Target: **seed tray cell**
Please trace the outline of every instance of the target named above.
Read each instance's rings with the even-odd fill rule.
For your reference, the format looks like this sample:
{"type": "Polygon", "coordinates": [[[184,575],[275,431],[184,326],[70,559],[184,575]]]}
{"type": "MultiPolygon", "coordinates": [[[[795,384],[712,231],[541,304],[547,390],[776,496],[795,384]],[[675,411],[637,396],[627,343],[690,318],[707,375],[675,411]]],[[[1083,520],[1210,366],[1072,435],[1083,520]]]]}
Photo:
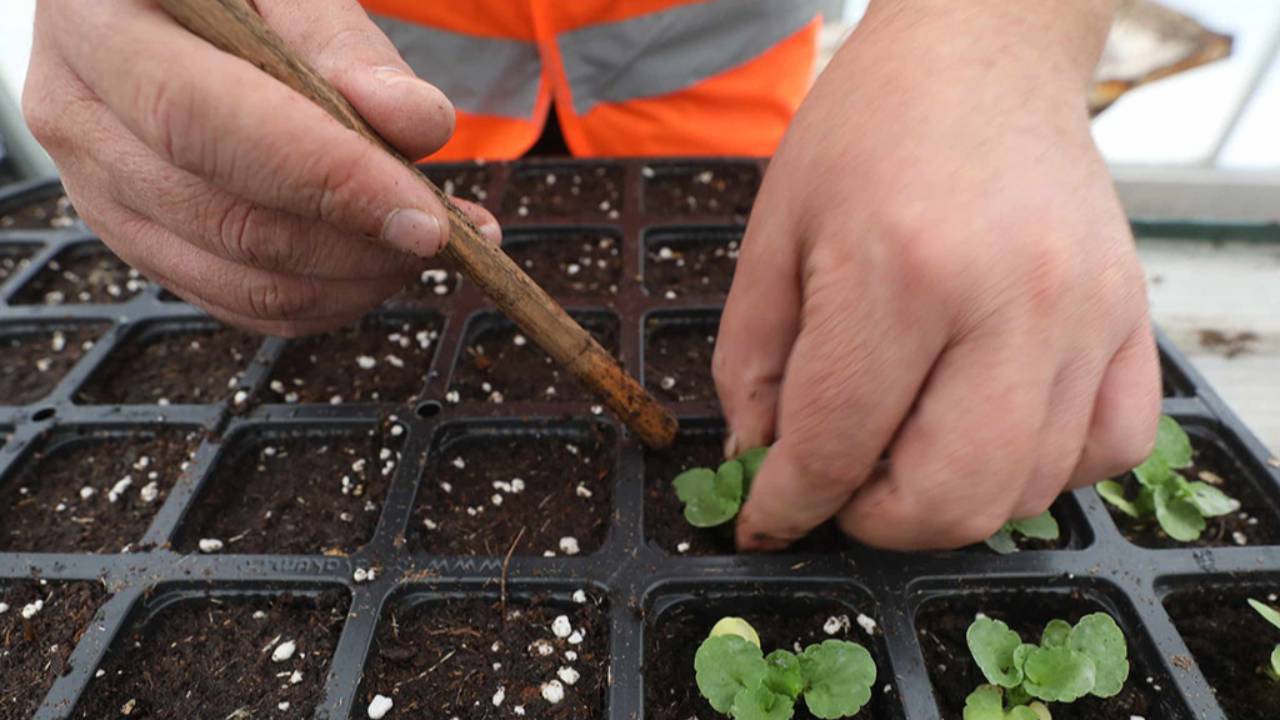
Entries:
{"type": "Polygon", "coordinates": [[[546,228],[535,230],[509,230],[504,234],[503,249],[527,274],[549,293],[558,298],[616,296],[622,279],[622,244],[620,234],[615,228],[603,227],[597,229],[572,228],[564,230],[546,228]]]}
{"type": "Polygon", "coordinates": [[[0,232],[31,230],[57,230],[71,228],[80,223],[78,215],[58,183],[38,180],[22,182],[7,186],[0,186],[0,232]]]}
{"type": "Polygon", "coordinates": [[[760,183],[761,169],[754,163],[705,161],[696,163],[670,162],[652,163],[641,169],[644,177],[644,210],[646,214],[661,217],[675,217],[695,215],[721,215],[744,221],[749,213],[760,183]]]}
{"type": "Polygon", "coordinates": [[[70,246],[48,261],[31,280],[18,290],[9,302],[16,305],[37,304],[53,305],[74,304],[109,304],[126,302],[146,288],[147,282],[140,274],[115,256],[102,242],[88,242],[70,246]]]}
{"type": "MultiPolygon", "coordinates": [[[[1131,686],[1149,701],[1146,720],[1225,720],[1234,688],[1211,689],[1215,665],[1195,657],[1196,635],[1183,628],[1177,599],[1182,592],[1245,593],[1280,590],[1280,557],[1272,535],[1197,546],[1131,542],[1093,489],[1065,495],[1052,508],[1064,534],[1057,544],[1019,540],[1021,552],[1001,556],[981,545],[956,551],[892,555],[863,547],[826,525],[783,555],[734,555],[727,532],[689,528],[669,482],[680,470],[719,462],[724,430],[706,368],[745,210],[668,213],[654,202],[666,172],[692,183],[707,167],[729,182],[722,197],[750,197],[755,183],[763,162],[719,159],[635,160],[432,166],[424,170],[481,200],[506,223],[507,248],[568,276],[563,237],[607,236],[608,286],[556,287],[567,307],[616,352],[624,368],[661,394],[663,376],[677,381],[662,399],[682,421],[680,440],[669,452],[650,452],[499,316],[478,289],[441,262],[354,330],[319,340],[263,339],[221,328],[197,310],[148,284],[131,297],[56,305],[13,302],[53,261],[99,241],[76,220],[0,232],[1,256],[14,261],[0,289],[0,341],[17,340],[19,352],[0,346],[0,528],[50,529],[37,544],[0,545],[0,586],[40,580],[96,588],[94,621],[68,620],[38,630],[36,647],[72,648],[64,666],[24,683],[38,708],[17,718],[117,717],[132,699],[132,716],[226,718],[245,707],[257,717],[364,718],[379,693],[393,699],[389,720],[414,715],[423,702],[472,698],[443,718],[514,718],[517,701],[532,718],[705,719],[686,671],[699,638],[722,612],[748,615],[772,642],[819,633],[830,616],[849,615],[849,635],[874,652],[880,679],[866,717],[919,720],[956,716],[955,698],[976,676],[963,647],[941,676],[925,636],[938,607],[963,607],[963,625],[978,611],[1078,614],[1102,607],[1116,614],[1131,647],[1131,686]],[[552,708],[541,689],[559,670],[518,652],[480,664],[496,640],[520,637],[526,649],[562,614],[590,630],[576,661],[577,686],[552,708]],[[120,520],[121,536],[80,544],[80,488],[111,491],[124,472],[134,475],[119,501],[100,510],[120,520]],[[261,649],[297,627],[296,635],[322,644],[297,683],[261,649]],[[150,714],[157,688],[186,682],[212,658],[232,669],[189,684],[206,705],[173,702],[150,714]],[[152,438],[181,438],[171,454],[147,448],[158,494],[136,519],[146,478],[132,467],[152,438]],[[285,595],[312,604],[259,630],[252,614],[279,606],[285,595]],[[178,625],[208,641],[175,656],[165,649],[178,625]],[[405,321],[430,325],[428,348],[402,348],[405,321]],[[40,454],[83,469],[72,481],[38,469],[40,454]],[[702,340],[691,357],[664,334],[687,330],[702,340]],[[401,351],[406,373],[371,381],[401,351]],[[305,399],[287,386],[295,376],[320,389],[305,399]],[[288,452],[260,474],[268,445],[288,452]],[[655,650],[673,634],[682,648],[667,658],[655,650]],[[505,608],[537,623],[503,622],[505,608]],[[857,622],[859,614],[876,623],[871,636],[857,622]],[[67,359],[53,358],[54,332],[67,359]],[[505,713],[491,704],[501,686],[505,713]],[[93,445],[94,463],[76,459],[93,445]]],[[[1253,437],[1176,348],[1160,337],[1167,412],[1182,421],[1260,529],[1280,528],[1280,460],[1253,437]]],[[[62,195],[58,183],[31,183],[0,191],[0,216],[62,195]]]]}

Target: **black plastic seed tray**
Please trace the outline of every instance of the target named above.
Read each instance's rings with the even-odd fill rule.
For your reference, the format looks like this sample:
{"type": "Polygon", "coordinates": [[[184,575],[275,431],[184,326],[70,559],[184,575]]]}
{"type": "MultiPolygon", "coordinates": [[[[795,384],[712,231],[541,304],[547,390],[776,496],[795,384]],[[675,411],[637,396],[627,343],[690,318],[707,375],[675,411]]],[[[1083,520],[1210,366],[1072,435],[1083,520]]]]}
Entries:
{"type": "Polygon", "coordinates": [[[1134,667],[1129,683],[1146,718],[1222,718],[1225,714],[1162,603],[1173,593],[1200,588],[1280,588],[1280,465],[1167,341],[1161,340],[1167,411],[1188,426],[1202,451],[1226,462],[1226,478],[1255,521],[1243,547],[1224,529],[1215,546],[1162,549],[1125,535],[1092,489],[1062,497],[1053,509],[1065,530],[1060,544],[999,557],[983,548],[910,555],[883,554],[828,535],[785,555],[749,556],[727,554],[727,539],[672,524],[671,469],[715,459],[722,430],[706,367],[745,214],[764,164],[751,160],[558,162],[430,167],[430,176],[500,213],[514,255],[680,415],[684,430],[673,452],[652,454],[530,347],[472,287],[447,268],[434,269],[350,334],[319,341],[258,340],[223,329],[112,261],[49,183],[9,187],[0,200],[0,365],[0,514],[0,593],[13,623],[20,603],[49,600],[34,618],[63,618],[24,648],[50,657],[0,656],[0,675],[17,679],[0,717],[213,717],[184,700],[207,683],[174,675],[173,641],[186,662],[205,649],[236,677],[223,694],[244,688],[243,704],[217,717],[364,718],[378,693],[398,699],[387,717],[595,717],[678,720],[709,711],[693,698],[692,648],[716,616],[730,612],[754,618],[766,637],[821,636],[828,617],[857,619],[836,629],[871,648],[881,673],[867,717],[918,720],[960,716],[944,685],[974,668],[944,664],[949,612],[967,624],[974,612],[1113,612],[1128,635],[1134,667]],[[555,706],[540,694],[562,663],[581,678],[555,706]],[[179,682],[168,706],[153,707],[138,686],[179,682]],[[561,613],[581,632],[576,644],[547,625],[561,613]]]}

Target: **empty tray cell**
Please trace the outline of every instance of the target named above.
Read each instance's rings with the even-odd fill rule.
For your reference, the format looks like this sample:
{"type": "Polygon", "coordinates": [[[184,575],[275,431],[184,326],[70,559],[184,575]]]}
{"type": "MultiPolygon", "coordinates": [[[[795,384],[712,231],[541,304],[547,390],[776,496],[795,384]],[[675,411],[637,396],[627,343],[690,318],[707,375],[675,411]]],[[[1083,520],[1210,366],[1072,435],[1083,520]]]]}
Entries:
{"type": "Polygon", "coordinates": [[[623,271],[623,261],[621,256],[622,240],[620,234],[611,230],[585,231],[577,229],[536,231],[512,231],[506,234],[503,249],[538,285],[554,296],[581,296],[616,295],[623,271]]]}
{"type": "Polygon", "coordinates": [[[645,287],[652,296],[670,300],[681,297],[707,295],[726,295],[730,289],[743,235],[741,229],[704,227],[654,230],[647,232],[645,238],[644,279],[645,287]]]}
{"type": "Polygon", "coordinates": [[[623,208],[624,171],[620,165],[584,163],[568,165],[528,166],[513,170],[502,200],[502,213],[518,220],[529,220],[555,218],[581,220],[618,219],[623,208]]]}
{"type": "Polygon", "coordinates": [[[646,166],[641,170],[644,177],[644,210],[646,214],[664,216],[711,214],[745,219],[753,205],[760,181],[760,170],[752,163],[710,163],[705,165],[659,164],[646,166]]]}
{"type": "Polygon", "coordinates": [[[1280,716],[1280,698],[1275,679],[1267,674],[1273,649],[1280,643],[1280,632],[1248,604],[1250,598],[1274,607],[1280,606],[1280,584],[1272,580],[1213,587],[1198,581],[1195,587],[1174,591],[1163,599],[1165,607],[1217,699],[1230,720],[1273,720],[1280,716]]]}
{"type": "Polygon", "coordinates": [[[1134,716],[1169,720],[1191,717],[1176,698],[1173,682],[1149,657],[1150,642],[1127,607],[1101,590],[1081,588],[1045,588],[1041,585],[1033,589],[1003,586],[933,597],[922,604],[916,618],[917,635],[942,714],[946,720],[960,720],[967,696],[986,681],[967,645],[966,633],[978,612],[1005,623],[1028,643],[1039,643],[1046,624],[1056,618],[1073,624],[1086,614],[1104,612],[1112,616],[1125,635],[1131,672],[1120,693],[1109,699],[1087,696],[1071,703],[1052,703],[1048,706],[1055,720],[1098,720],[1105,717],[1126,720],[1134,716]]]}
{"type": "MultiPolygon", "coordinates": [[[[518,328],[495,313],[485,312],[475,316],[469,322],[464,345],[455,364],[450,391],[446,397],[447,402],[485,402],[500,404],[504,402],[553,401],[569,402],[586,400],[592,397],[567,370],[562,368],[524,336],[518,328]]],[[[618,351],[618,321],[612,314],[597,312],[571,313],[609,353],[616,355],[618,351]]]]}
{"type": "Polygon", "coordinates": [[[42,442],[22,459],[0,485],[0,511],[4,518],[0,527],[0,550],[15,552],[72,552],[117,553],[136,548],[174,485],[186,469],[200,440],[194,432],[172,429],[157,431],[141,429],[128,432],[58,432],[42,442]]]}
{"type": "Polygon", "coordinates": [[[31,718],[57,678],[71,671],[70,657],[80,639],[106,598],[106,594],[99,582],[62,583],[39,580],[23,580],[0,585],[0,606],[6,609],[0,613],[0,718],[31,718]]]}
{"type": "Polygon", "coordinates": [[[11,304],[38,304],[53,305],[76,304],[107,304],[125,302],[144,290],[148,283],[138,272],[119,259],[104,244],[93,242],[75,245],[60,253],[46,265],[14,295],[11,304]]]}
{"type": "Polygon", "coordinates": [[[659,313],[651,315],[646,319],[644,357],[646,387],[660,399],[671,402],[702,402],[713,408],[718,402],[711,368],[712,358],[719,327],[720,311],[702,311],[682,314],[659,313]]]}
{"type": "Polygon", "coordinates": [[[390,605],[379,626],[351,718],[369,718],[368,708],[380,696],[393,702],[388,718],[413,717],[470,720],[515,717],[567,720],[606,718],[605,690],[610,680],[608,622],[599,600],[587,591],[577,591],[574,599],[555,600],[545,596],[511,599],[505,605],[494,599],[411,597],[390,605]]]}
{"type": "MultiPolygon", "coordinates": [[[[894,684],[894,673],[888,664],[883,635],[876,620],[876,609],[865,593],[845,591],[839,597],[780,586],[775,590],[755,586],[732,594],[713,591],[709,597],[682,596],[666,604],[661,599],[647,615],[643,666],[646,720],[680,720],[721,717],[702,696],[695,685],[694,655],[717,621],[726,616],[742,617],[757,631],[764,655],[780,648],[797,653],[812,644],[834,639],[858,643],[870,652],[876,665],[876,680],[872,687],[872,698],[853,718],[860,720],[883,720],[903,717],[894,684]]],[[[795,720],[813,720],[802,699],[795,704],[795,720]]],[[[707,592],[707,588],[697,588],[699,596],[707,592]]]]}
{"type": "Polygon", "coordinates": [[[329,591],[317,595],[237,596],[229,593],[210,596],[163,597],[149,602],[135,626],[118,637],[104,664],[91,681],[71,716],[91,720],[128,716],[144,718],[258,718],[311,717],[322,697],[327,672],[346,614],[348,600],[343,592],[329,591]]]}
{"type": "Polygon", "coordinates": [[[10,277],[28,266],[31,258],[39,247],[33,245],[13,244],[2,244],[0,248],[0,283],[7,281],[10,277]]]}
{"type": "Polygon", "coordinates": [[[418,166],[420,171],[447,195],[482,204],[488,199],[488,188],[491,174],[488,166],[481,162],[475,163],[439,164],[423,164],[418,166]]]}
{"type": "Polygon", "coordinates": [[[409,401],[419,393],[432,362],[441,326],[440,318],[434,315],[402,316],[368,316],[360,325],[324,335],[310,337],[289,342],[275,365],[265,392],[268,401],[278,403],[328,403],[335,404],[360,402],[401,403],[409,401]]]}
{"type": "Polygon", "coordinates": [[[604,543],[611,517],[612,478],[618,454],[616,435],[609,426],[587,423],[531,431],[527,425],[447,426],[437,438],[421,483],[410,531],[416,549],[430,554],[504,556],[508,551],[523,556],[590,554],[604,543]]]}
{"type": "Polygon", "coordinates": [[[183,553],[202,552],[294,554],[350,554],[372,538],[390,481],[400,462],[403,426],[389,421],[383,428],[323,429],[264,433],[249,429],[235,435],[214,466],[179,533],[176,548],[183,553]]]}
{"type": "Polygon", "coordinates": [[[61,193],[57,193],[43,199],[33,199],[28,204],[18,205],[0,210],[0,231],[9,230],[57,229],[69,227],[75,224],[78,216],[69,199],[61,193]]]}
{"type": "Polygon", "coordinates": [[[105,326],[70,325],[58,329],[24,326],[0,327],[0,405],[20,405],[33,402],[47,396],[102,335],[105,326]]]}
{"type": "MultiPolygon", "coordinates": [[[[1193,466],[1177,471],[1191,481],[1207,482],[1241,503],[1240,511],[1217,517],[1206,518],[1207,526],[1197,541],[1181,542],[1170,538],[1160,527],[1154,517],[1137,520],[1126,515],[1109,503],[1103,502],[1125,538],[1137,545],[1150,548],[1178,548],[1280,545],[1280,529],[1277,525],[1277,510],[1269,492],[1262,489],[1272,487],[1262,470],[1252,470],[1236,458],[1245,455],[1238,442],[1224,434],[1220,435],[1203,426],[1184,424],[1193,446],[1193,466]]],[[[1126,497],[1133,498],[1137,495],[1138,483],[1136,477],[1130,473],[1116,479],[1125,489],[1126,497]]]]}
{"type": "MultiPolygon", "coordinates": [[[[730,522],[715,528],[697,528],[689,524],[683,513],[683,505],[677,496],[673,484],[674,478],[681,473],[695,467],[715,468],[723,462],[724,432],[721,425],[694,421],[682,421],[683,430],[670,448],[661,451],[645,450],[645,499],[644,514],[647,538],[669,553],[683,555],[730,555],[735,553],[734,524],[730,522]]],[[[789,553],[835,553],[851,544],[833,524],[827,522],[791,547],[789,553]]]]}
{"type": "Polygon", "coordinates": [[[166,328],[158,325],[151,325],[129,335],[111,354],[75,397],[80,404],[150,404],[215,403],[227,399],[262,343],[260,337],[222,326],[166,328]]]}

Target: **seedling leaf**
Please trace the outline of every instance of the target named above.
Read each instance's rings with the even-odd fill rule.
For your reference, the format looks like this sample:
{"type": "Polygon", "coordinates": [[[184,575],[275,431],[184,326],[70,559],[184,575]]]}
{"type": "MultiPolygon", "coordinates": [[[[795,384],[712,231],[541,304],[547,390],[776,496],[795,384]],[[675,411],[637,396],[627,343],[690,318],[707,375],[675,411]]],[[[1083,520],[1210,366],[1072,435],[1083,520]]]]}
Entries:
{"type": "Polygon", "coordinates": [[[737,617],[725,617],[716,622],[709,634],[709,637],[730,636],[740,637],[760,648],[761,644],[757,631],[744,619],[737,617]]]}
{"type": "Polygon", "coordinates": [[[723,463],[716,472],[703,468],[694,468],[678,475],[673,481],[678,498],[685,504],[684,516],[693,527],[706,528],[719,526],[733,519],[740,508],[743,495],[743,469],[741,464],[735,461],[723,463]]]}
{"type": "Polygon", "coordinates": [[[740,455],[736,460],[742,465],[744,473],[744,490],[748,492],[761,467],[767,455],[769,449],[767,446],[749,450],[740,455]]]}
{"type": "Polygon", "coordinates": [[[1051,720],[1047,709],[1042,703],[1033,703],[1029,705],[1020,705],[1013,707],[1006,712],[1003,706],[1004,689],[993,685],[982,685],[967,697],[962,720],[1051,720]]]}
{"type": "Polygon", "coordinates": [[[1273,650],[1270,659],[1270,668],[1272,677],[1276,679],[1280,679],[1280,645],[1277,645],[1273,650]]]}
{"type": "Polygon", "coordinates": [[[1125,514],[1135,519],[1140,519],[1142,514],[1136,504],[1125,498],[1123,487],[1120,483],[1110,480],[1098,483],[1095,488],[1099,495],[1106,501],[1125,514]]]}
{"type": "Polygon", "coordinates": [[[1070,631],[1068,647],[1073,650],[1086,656],[1094,663],[1095,673],[1091,694],[1107,699],[1119,693],[1128,677],[1130,668],[1127,658],[1127,648],[1123,633],[1112,617],[1104,613],[1092,613],[1082,618],[1070,631]]]}
{"type": "Polygon", "coordinates": [[[1248,603],[1255,611],[1276,628],[1280,628],[1280,612],[1271,606],[1250,598],[1248,603]]]}
{"type": "Polygon", "coordinates": [[[1014,538],[1010,527],[1006,525],[989,538],[984,541],[987,546],[998,554],[1010,554],[1020,551],[1014,538]]]}
{"type": "Polygon", "coordinates": [[[1239,510],[1240,502],[1228,496],[1216,487],[1203,482],[1192,482],[1187,484],[1187,501],[1195,507],[1203,517],[1215,517],[1225,515],[1239,510]]]}
{"type": "Polygon", "coordinates": [[[1178,469],[1187,467],[1192,464],[1193,452],[1189,437],[1177,421],[1169,416],[1162,416],[1159,420],[1155,445],[1152,456],[1161,459],[1167,468],[1178,469]]]}
{"type": "Polygon", "coordinates": [[[1057,521],[1049,511],[1045,512],[1035,517],[1019,520],[1014,520],[1009,523],[1012,529],[1028,537],[1043,540],[1055,540],[1059,537],[1060,531],[1057,521]]]}
{"type": "Polygon", "coordinates": [[[1050,702],[1072,702],[1089,693],[1095,683],[1096,671],[1094,663],[1088,656],[1067,647],[1038,648],[1027,655],[1023,669],[1026,678],[1025,687],[1035,698],[1050,702]]]}
{"type": "Polygon", "coordinates": [[[1206,522],[1196,506],[1181,498],[1175,496],[1168,486],[1158,488],[1154,496],[1156,518],[1162,528],[1171,538],[1183,542],[1193,541],[1199,538],[1206,526],[1206,522]]]}
{"type": "Polygon", "coordinates": [[[736,720],[789,720],[792,716],[794,708],[793,698],[773,692],[763,684],[756,687],[742,690],[736,695],[729,714],[736,720]]]}
{"type": "Polygon", "coordinates": [[[700,646],[695,655],[695,666],[696,682],[700,692],[717,711],[728,715],[735,706],[735,700],[740,693],[761,687],[766,673],[766,667],[759,647],[736,635],[720,635],[707,638],[700,646]]]}
{"type": "Polygon", "coordinates": [[[1021,665],[1015,662],[1015,652],[1023,642],[1017,633],[1009,629],[1004,622],[985,617],[979,617],[969,627],[966,634],[966,640],[972,654],[987,680],[993,684],[1008,688],[1017,687],[1023,680],[1023,671],[1021,665]]]}
{"type": "Polygon", "coordinates": [[[869,652],[857,643],[832,639],[808,646],[799,657],[805,688],[803,697],[807,707],[813,715],[824,720],[831,720],[854,715],[870,700],[872,687],[876,678],[876,668],[869,652]]]}
{"type": "Polygon", "coordinates": [[[1065,621],[1058,619],[1054,619],[1047,624],[1042,634],[1041,647],[1055,647],[1066,646],[1072,630],[1072,626],[1065,621]]]}
{"type": "Polygon", "coordinates": [[[805,690],[805,680],[802,674],[800,662],[796,655],[784,649],[777,649],[764,658],[768,669],[764,680],[765,686],[775,693],[783,694],[794,700],[805,690]]]}

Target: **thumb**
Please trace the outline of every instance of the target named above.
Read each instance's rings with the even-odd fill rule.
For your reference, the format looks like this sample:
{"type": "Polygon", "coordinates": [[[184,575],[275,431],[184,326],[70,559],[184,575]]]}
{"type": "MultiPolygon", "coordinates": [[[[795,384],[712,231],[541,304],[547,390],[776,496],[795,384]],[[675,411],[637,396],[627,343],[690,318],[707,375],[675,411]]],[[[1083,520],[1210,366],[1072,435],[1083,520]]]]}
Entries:
{"type": "Polygon", "coordinates": [[[340,91],[385,140],[410,159],[422,158],[440,149],[452,135],[455,121],[454,107],[440,90],[416,76],[390,41],[355,0],[334,0],[318,4],[308,0],[258,0],[257,5],[266,22],[314,68],[340,91]]]}
{"type": "Polygon", "coordinates": [[[797,241],[789,225],[771,211],[767,179],[745,234],[733,282],[721,320],[712,365],[714,380],[727,425],[726,456],[732,457],[746,450],[770,444],[775,436],[779,388],[798,329],[800,306],[797,241]]]}

